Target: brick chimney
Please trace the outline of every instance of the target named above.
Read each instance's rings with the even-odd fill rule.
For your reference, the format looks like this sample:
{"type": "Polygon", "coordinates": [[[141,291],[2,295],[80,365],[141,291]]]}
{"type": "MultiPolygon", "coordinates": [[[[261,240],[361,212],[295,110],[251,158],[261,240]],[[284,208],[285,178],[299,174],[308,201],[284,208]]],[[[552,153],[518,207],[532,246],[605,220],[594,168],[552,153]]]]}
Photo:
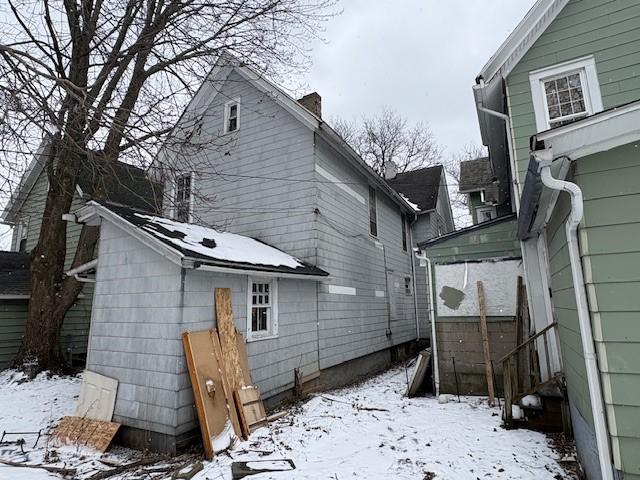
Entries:
{"type": "Polygon", "coordinates": [[[317,92],[313,92],[308,94],[297,100],[303,106],[312,113],[316,115],[317,117],[321,118],[321,96],[317,92]]]}

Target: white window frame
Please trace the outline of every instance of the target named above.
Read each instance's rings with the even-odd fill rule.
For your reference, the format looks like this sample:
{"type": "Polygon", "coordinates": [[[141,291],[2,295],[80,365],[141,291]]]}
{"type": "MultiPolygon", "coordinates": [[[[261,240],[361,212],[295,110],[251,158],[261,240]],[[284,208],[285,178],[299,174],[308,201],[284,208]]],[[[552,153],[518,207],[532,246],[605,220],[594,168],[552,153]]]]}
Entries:
{"type": "Polygon", "coordinates": [[[368,212],[369,226],[369,232],[370,236],[374,238],[378,238],[379,234],[378,209],[378,193],[376,188],[372,186],[369,186],[368,195],[368,201],[367,205],[369,210],[368,212]],[[371,230],[372,216],[371,193],[373,190],[373,197],[374,203],[373,208],[373,212],[375,215],[375,222],[376,230],[375,235],[371,230]]]}
{"type": "Polygon", "coordinates": [[[585,105],[586,115],[590,116],[603,110],[602,98],[597,73],[594,56],[587,56],[530,72],[529,77],[534,108],[537,131],[540,132],[551,129],[551,125],[544,86],[544,82],[554,78],[576,73],[580,74],[585,105]]]}
{"type": "Polygon", "coordinates": [[[274,277],[248,277],[247,290],[247,318],[246,333],[247,341],[253,341],[277,338],[278,334],[278,278],[274,277]],[[268,322],[269,324],[266,332],[254,332],[252,329],[252,312],[253,308],[252,293],[252,288],[254,283],[266,283],[270,284],[270,302],[271,314],[268,322]]]}
{"type": "Polygon", "coordinates": [[[172,194],[172,203],[173,203],[171,216],[174,220],[179,221],[178,216],[178,181],[182,178],[188,176],[190,177],[189,202],[189,208],[187,222],[192,224],[193,220],[194,194],[194,190],[195,178],[194,172],[185,172],[177,175],[173,183],[172,194]]]}
{"type": "MultiPolygon", "coordinates": [[[[28,241],[29,217],[28,216],[20,218],[16,225],[16,234],[15,251],[18,252],[20,251],[20,244],[22,239],[28,241]]],[[[25,247],[25,252],[27,251],[25,247]]]]}
{"type": "Polygon", "coordinates": [[[496,218],[497,218],[497,212],[495,207],[493,206],[479,206],[481,207],[476,207],[476,215],[477,223],[483,223],[483,222],[492,220],[496,218]],[[492,212],[491,213],[491,218],[488,220],[481,220],[480,216],[480,214],[486,211],[492,212]]]}
{"type": "Polygon", "coordinates": [[[225,103],[224,108],[224,133],[227,134],[235,132],[240,129],[240,99],[239,97],[229,101],[225,103]],[[236,112],[236,126],[235,130],[229,130],[229,124],[231,107],[234,105],[238,106],[237,107],[236,112]]]}

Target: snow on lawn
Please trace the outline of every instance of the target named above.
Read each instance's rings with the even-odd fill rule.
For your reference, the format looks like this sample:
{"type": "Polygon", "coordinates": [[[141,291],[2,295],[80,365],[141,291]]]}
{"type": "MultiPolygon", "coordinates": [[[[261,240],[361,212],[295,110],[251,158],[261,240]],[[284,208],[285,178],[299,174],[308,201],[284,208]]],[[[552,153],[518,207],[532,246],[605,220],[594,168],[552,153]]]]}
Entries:
{"type": "MultiPolygon", "coordinates": [[[[275,461],[291,458],[297,469],[287,472],[270,472],[248,477],[255,480],[348,479],[430,479],[474,480],[488,477],[498,479],[552,479],[568,477],[556,461],[559,455],[553,451],[544,435],[526,430],[503,430],[500,425],[499,409],[487,407],[486,400],[473,397],[463,398],[461,404],[454,400],[443,404],[432,398],[405,398],[406,374],[404,368],[395,368],[354,387],[319,394],[289,411],[288,415],[258,430],[247,441],[237,444],[231,451],[217,455],[193,480],[231,479],[231,464],[233,460],[252,462],[255,467],[276,465],[275,461]]],[[[80,382],[79,378],[39,376],[33,381],[18,384],[7,372],[0,374],[0,430],[36,431],[74,412],[80,382]]],[[[98,470],[109,468],[99,462],[100,454],[79,453],[68,447],[57,449],[56,467],[77,468],[76,478],[88,478],[98,470]]],[[[27,455],[23,457],[16,446],[0,446],[0,459],[42,464],[46,439],[41,441],[36,450],[31,449],[35,436],[25,436],[27,455]]],[[[57,478],[41,470],[0,467],[0,479],[44,479],[57,478]]],[[[123,464],[141,457],[134,452],[124,448],[105,455],[123,464]]],[[[170,478],[170,473],[154,474],[142,470],[109,478],[120,480],[131,478],[170,478]]],[[[144,467],[153,469],[159,464],[144,467]]]]}
{"type": "MultiPolygon", "coordinates": [[[[51,377],[46,373],[42,373],[29,382],[22,373],[10,370],[0,371],[0,431],[13,432],[36,432],[40,430],[44,433],[63,416],[73,414],[75,407],[75,400],[78,395],[81,381],[78,377],[51,377]]],[[[47,441],[47,437],[41,437],[38,442],[38,447],[34,452],[32,448],[38,436],[31,434],[9,435],[5,440],[13,441],[23,437],[26,442],[24,448],[28,455],[21,455],[18,446],[0,446],[0,458],[17,461],[29,461],[33,463],[41,463],[42,453],[47,441]]],[[[0,465],[0,479],[27,479],[34,480],[59,478],[43,470],[29,469],[0,465]]]]}
{"type": "MultiPolygon", "coordinates": [[[[403,368],[396,368],[380,375],[359,386],[318,395],[285,418],[255,432],[249,440],[237,446],[231,453],[233,460],[242,461],[292,458],[296,466],[296,471],[252,476],[253,479],[343,479],[354,478],[377,479],[424,479],[435,473],[435,478],[456,480],[485,478],[510,479],[543,479],[566,478],[566,474],[556,461],[558,457],[543,434],[525,430],[505,430],[500,427],[499,408],[489,408],[485,399],[470,397],[441,404],[434,398],[405,398],[406,374],[403,368]]],[[[196,479],[230,478],[230,459],[222,457],[208,464],[196,479]]]]}

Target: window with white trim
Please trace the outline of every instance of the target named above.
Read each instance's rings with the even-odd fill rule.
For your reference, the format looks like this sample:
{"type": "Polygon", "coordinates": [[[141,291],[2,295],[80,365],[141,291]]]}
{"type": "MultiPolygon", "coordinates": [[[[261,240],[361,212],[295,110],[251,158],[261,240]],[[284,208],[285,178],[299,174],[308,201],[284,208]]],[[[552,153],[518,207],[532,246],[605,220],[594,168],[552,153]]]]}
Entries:
{"type": "Polygon", "coordinates": [[[530,72],[530,82],[536,120],[536,125],[539,132],[571,123],[603,110],[594,57],[590,56],[550,67],[530,72]]]}
{"type": "Polygon", "coordinates": [[[175,220],[182,222],[190,222],[192,218],[192,197],[193,177],[192,173],[181,174],[176,178],[174,194],[175,216],[174,214],[175,220]]]}
{"type": "Polygon", "coordinates": [[[377,224],[377,211],[376,188],[369,186],[369,211],[370,233],[372,236],[377,237],[378,233],[377,224]]]}
{"type": "Polygon", "coordinates": [[[228,133],[236,131],[239,129],[240,113],[240,103],[239,99],[235,99],[226,103],[224,109],[224,133],[228,133]]]}
{"type": "Polygon", "coordinates": [[[24,253],[26,252],[27,245],[29,217],[25,217],[20,219],[17,225],[16,246],[15,245],[16,251],[24,253]]]}
{"type": "Polygon", "coordinates": [[[273,337],[277,335],[277,279],[263,279],[249,278],[248,291],[248,313],[247,338],[250,340],[273,337]]]}

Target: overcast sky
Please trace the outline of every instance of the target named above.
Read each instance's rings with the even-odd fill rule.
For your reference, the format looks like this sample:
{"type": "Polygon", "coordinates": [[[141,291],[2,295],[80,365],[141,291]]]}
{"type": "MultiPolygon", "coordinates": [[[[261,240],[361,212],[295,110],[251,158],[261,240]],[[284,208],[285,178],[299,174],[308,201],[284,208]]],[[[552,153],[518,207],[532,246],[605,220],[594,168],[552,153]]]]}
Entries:
{"type": "Polygon", "coordinates": [[[306,80],[308,87],[322,95],[323,118],[331,119],[337,116],[353,120],[364,114],[374,114],[386,105],[396,110],[411,120],[428,122],[438,142],[448,154],[458,152],[469,142],[480,143],[477,120],[471,88],[478,72],[532,6],[535,0],[342,0],[343,14],[329,22],[325,36],[327,43],[316,42],[312,55],[314,65],[306,80]]]}

